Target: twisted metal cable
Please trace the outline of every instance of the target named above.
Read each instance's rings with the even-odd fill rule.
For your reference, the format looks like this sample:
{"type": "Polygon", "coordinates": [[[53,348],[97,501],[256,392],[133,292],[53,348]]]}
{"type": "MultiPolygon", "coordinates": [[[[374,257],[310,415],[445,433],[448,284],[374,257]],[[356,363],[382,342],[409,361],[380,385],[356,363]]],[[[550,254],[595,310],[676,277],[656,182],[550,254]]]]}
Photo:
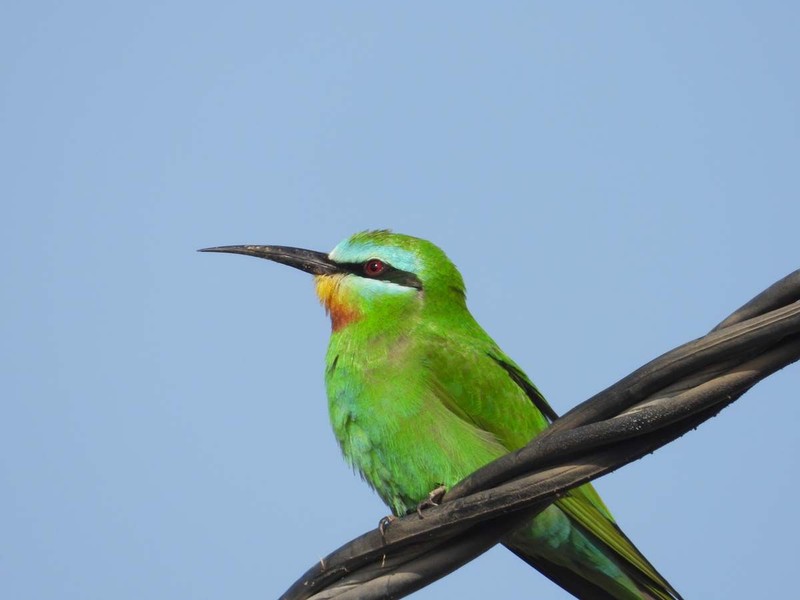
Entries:
{"type": "Polygon", "coordinates": [[[774,284],[733,313],[708,334],[665,353],[565,414],[527,445],[479,469],[449,491],[440,506],[426,510],[421,520],[415,513],[392,522],[383,536],[377,529],[355,538],[312,567],[285,592],[281,600],[370,599],[403,597],[448,574],[497,544],[504,535],[549,505],[564,492],[599,477],[662,447],[717,414],[765,377],[800,359],[800,269],[774,284]]]}

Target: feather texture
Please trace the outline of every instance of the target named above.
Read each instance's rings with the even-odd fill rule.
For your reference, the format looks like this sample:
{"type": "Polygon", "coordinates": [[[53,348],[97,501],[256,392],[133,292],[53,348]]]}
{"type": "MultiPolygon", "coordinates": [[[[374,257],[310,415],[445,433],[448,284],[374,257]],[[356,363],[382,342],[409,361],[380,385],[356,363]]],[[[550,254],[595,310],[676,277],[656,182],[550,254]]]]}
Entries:
{"type": "MultiPolygon", "coordinates": [[[[477,323],[466,308],[464,282],[453,264],[438,247],[424,240],[383,231],[359,233],[341,244],[328,256],[350,267],[347,274],[317,275],[317,290],[332,319],[333,330],[327,356],[326,383],[332,427],[345,457],[397,516],[411,511],[438,485],[452,486],[479,467],[522,446],[546,428],[556,415],[534,384],[477,323]],[[359,275],[352,265],[371,260],[395,261],[421,285],[409,286],[359,275]]],[[[571,491],[507,538],[504,543],[515,553],[573,594],[583,598],[674,599],[680,596],[626,537],[592,486],[586,485],[571,491]]]]}

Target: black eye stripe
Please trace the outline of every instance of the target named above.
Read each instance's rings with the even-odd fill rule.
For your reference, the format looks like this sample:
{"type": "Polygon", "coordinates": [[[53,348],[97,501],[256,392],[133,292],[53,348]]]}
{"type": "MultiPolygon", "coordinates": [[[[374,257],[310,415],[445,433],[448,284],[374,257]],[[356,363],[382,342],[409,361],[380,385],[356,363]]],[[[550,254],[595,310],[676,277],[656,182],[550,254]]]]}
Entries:
{"type": "Polygon", "coordinates": [[[360,263],[337,263],[339,268],[344,271],[360,277],[391,282],[406,287],[410,287],[419,290],[423,289],[422,283],[418,277],[413,273],[395,268],[390,264],[380,259],[372,258],[370,260],[360,263]],[[375,275],[367,276],[364,271],[365,265],[374,260],[381,260],[384,266],[384,270],[380,273],[375,275]]]}

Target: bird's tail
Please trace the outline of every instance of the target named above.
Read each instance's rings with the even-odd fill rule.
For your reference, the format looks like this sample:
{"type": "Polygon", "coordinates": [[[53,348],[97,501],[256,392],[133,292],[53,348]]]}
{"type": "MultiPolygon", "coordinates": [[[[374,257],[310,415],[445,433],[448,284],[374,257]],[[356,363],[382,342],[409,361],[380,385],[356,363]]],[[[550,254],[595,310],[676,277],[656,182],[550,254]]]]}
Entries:
{"type": "Polygon", "coordinates": [[[584,501],[580,492],[561,499],[534,518],[530,524],[512,533],[504,542],[509,549],[557,584],[577,597],[602,600],[681,600],[681,596],[639,551],[615,523],[603,505],[598,507],[584,501]]]}

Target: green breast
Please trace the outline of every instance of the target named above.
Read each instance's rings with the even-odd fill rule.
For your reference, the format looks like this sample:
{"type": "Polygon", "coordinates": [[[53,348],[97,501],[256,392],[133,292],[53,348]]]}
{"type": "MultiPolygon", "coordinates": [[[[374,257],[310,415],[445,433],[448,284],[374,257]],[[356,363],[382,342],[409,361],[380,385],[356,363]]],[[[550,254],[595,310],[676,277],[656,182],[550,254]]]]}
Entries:
{"type": "Polygon", "coordinates": [[[451,486],[482,465],[525,443],[546,425],[546,421],[510,377],[477,345],[466,340],[438,335],[416,335],[360,340],[345,330],[332,336],[327,358],[326,382],[331,423],[345,457],[397,515],[411,511],[438,485],[451,486]]]}

